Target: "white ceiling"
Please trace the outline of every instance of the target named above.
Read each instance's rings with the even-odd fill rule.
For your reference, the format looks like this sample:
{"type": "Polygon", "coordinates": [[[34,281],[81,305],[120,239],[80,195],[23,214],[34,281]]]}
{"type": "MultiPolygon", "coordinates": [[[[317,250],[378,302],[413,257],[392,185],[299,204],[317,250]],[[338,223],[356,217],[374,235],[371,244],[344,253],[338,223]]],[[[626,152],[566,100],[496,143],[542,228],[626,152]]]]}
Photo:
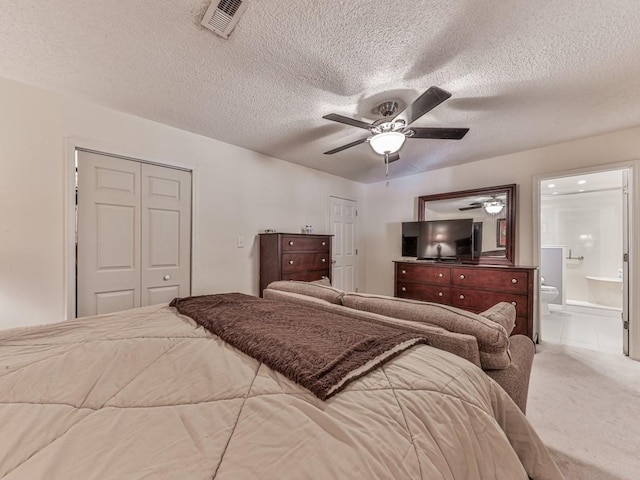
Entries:
{"type": "Polygon", "coordinates": [[[448,90],[454,96],[415,122],[414,126],[467,127],[471,130],[461,141],[409,139],[400,152],[401,160],[389,165],[392,178],[620,129],[640,125],[640,5],[637,0],[456,0],[373,1],[369,0],[252,0],[228,41],[199,26],[209,2],[205,0],[146,0],[126,1],[66,0],[0,0],[0,75],[56,91],[68,92],[96,103],[344,177],[367,183],[385,179],[383,161],[365,143],[331,156],[323,152],[361,138],[366,131],[320,118],[331,112],[371,122],[378,118],[371,110],[383,100],[396,99],[408,105],[432,84],[448,90]]]}
{"type": "Polygon", "coordinates": [[[562,177],[545,180],[541,182],[540,190],[541,196],[564,195],[570,195],[608,190],[622,190],[623,184],[623,175],[622,170],[602,171],[604,172],[589,173],[562,177]]]}

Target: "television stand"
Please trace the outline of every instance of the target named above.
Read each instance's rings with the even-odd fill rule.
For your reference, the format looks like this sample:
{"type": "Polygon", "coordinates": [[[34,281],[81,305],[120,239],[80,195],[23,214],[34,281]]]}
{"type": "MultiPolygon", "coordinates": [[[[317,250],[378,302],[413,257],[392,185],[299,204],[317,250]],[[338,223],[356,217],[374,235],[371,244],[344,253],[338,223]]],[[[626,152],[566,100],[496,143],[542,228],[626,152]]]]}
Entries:
{"type": "Polygon", "coordinates": [[[423,262],[402,260],[395,262],[395,278],[394,295],[398,297],[438,303],[455,307],[477,313],[484,311],[500,302],[508,302],[515,306],[516,314],[516,322],[512,334],[523,334],[535,339],[534,320],[537,328],[537,296],[538,274],[537,267],[525,267],[452,263],[443,261],[423,262]]]}

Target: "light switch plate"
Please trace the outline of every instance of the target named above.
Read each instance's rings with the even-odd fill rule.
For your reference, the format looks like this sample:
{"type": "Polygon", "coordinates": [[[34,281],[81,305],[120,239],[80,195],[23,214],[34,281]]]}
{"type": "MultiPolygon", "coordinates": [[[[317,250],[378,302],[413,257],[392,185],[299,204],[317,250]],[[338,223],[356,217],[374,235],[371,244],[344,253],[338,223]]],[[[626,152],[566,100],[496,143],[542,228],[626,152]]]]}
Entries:
{"type": "Polygon", "coordinates": [[[243,236],[238,236],[237,239],[237,248],[244,248],[244,240],[243,236]]]}

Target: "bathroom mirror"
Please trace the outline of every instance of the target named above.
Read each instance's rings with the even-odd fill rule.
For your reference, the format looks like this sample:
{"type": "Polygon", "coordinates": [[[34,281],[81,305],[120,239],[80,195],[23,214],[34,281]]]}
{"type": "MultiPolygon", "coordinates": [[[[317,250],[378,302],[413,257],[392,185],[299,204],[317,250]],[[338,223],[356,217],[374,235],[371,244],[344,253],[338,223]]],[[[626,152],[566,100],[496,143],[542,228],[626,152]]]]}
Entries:
{"type": "Polygon", "coordinates": [[[466,218],[472,218],[474,227],[474,249],[481,253],[475,259],[478,263],[514,265],[515,240],[516,196],[516,184],[507,185],[420,196],[418,204],[418,220],[432,220],[466,218]]]}

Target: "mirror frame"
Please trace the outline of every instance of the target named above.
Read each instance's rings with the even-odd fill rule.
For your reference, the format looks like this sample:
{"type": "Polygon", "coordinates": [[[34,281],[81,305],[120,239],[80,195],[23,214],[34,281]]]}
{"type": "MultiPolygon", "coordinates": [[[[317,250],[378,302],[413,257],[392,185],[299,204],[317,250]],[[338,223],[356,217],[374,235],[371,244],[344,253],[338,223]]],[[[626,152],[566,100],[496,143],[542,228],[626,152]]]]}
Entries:
{"type": "Polygon", "coordinates": [[[482,264],[515,265],[516,222],[517,200],[517,184],[504,185],[482,188],[428,195],[418,197],[418,220],[428,220],[425,218],[426,208],[426,203],[430,201],[442,200],[465,197],[484,196],[506,193],[506,208],[505,217],[507,220],[507,229],[506,233],[507,243],[505,249],[505,257],[478,257],[477,263],[482,264]]]}

